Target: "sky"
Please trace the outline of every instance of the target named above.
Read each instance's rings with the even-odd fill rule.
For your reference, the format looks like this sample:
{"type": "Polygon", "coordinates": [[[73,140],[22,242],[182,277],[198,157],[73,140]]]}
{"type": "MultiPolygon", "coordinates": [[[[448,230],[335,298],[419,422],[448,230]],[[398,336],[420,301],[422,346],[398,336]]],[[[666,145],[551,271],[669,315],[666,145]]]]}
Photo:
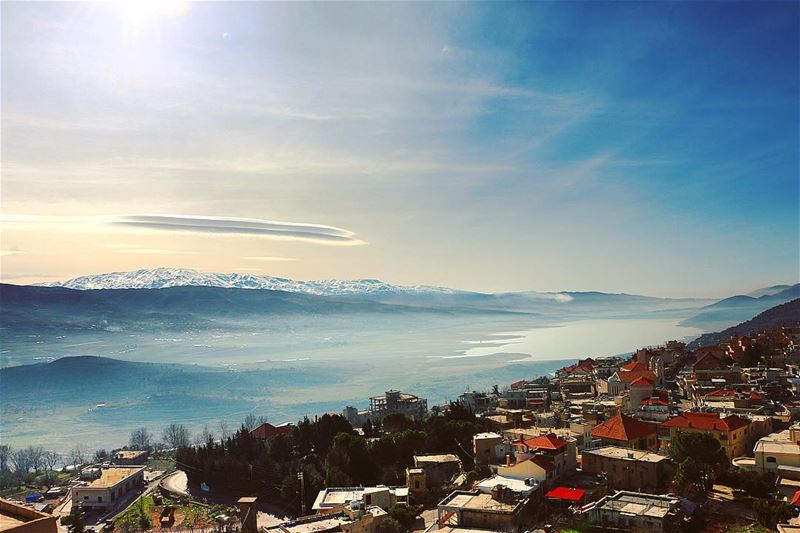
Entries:
{"type": "Polygon", "coordinates": [[[800,279],[799,3],[795,2],[264,3],[250,2],[183,3],[146,1],[103,3],[2,2],[2,79],[1,280],[30,284],[94,273],[166,266],[281,276],[298,279],[375,278],[399,284],[432,284],[480,291],[597,290],[667,296],[724,296],[800,279]]]}

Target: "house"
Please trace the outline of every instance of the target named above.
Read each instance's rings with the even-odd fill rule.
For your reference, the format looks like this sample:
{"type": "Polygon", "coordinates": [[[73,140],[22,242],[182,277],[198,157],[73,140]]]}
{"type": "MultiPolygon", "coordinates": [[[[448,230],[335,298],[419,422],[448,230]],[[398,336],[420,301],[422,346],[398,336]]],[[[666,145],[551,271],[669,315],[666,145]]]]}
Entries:
{"type": "Polygon", "coordinates": [[[262,423],[262,424],[250,431],[250,434],[257,439],[266,441],[280,434],[290,434],[293,429],[293,425],[290,423],[285,423],[275,427],[267,422],[262,423]]]}
{"type": "Polygon", "coordinates": [[[56,522],[57,517],[37,511],[4,499],[0,499],[0,532],[5,533],[57,533],[58,527],[56,522]]]}
{"type": "Polygon", "coordinates": [[[746,453],[749,441],[749,432],[750,420],[734,415],[723,417],[719,413],[691,412],[687,411],[663,423],[662,428],[669,431],[668,438],[666,432],[660,437],[664,448],[668,447],[669,443],[680,432],[700,432],[710,434],[716,438],[730,459],[741,456],[746,453]]]}
{"type": "Polygon", "coordinates": [[[353,506],[345,506],[341,511],[333,513],[312,515],[301,517],[261,529],[266,533],[375,533],[379,526],[388,515],[386,511],[376,506],[362,507],[357,504],[353,506]]]}
{"type": "Polygon", "coordinates": [[[484,465],[495,462],[498,458],[497,450],[497,446],[503,442],[503,437],[496,433],[488,432],[490,433],[478,433],[473,438],[473,451],[475,463],[484,465]]]}
{"type": "Polygon", "coordinates": [[[753,449],[754,458],[740,457],[733,460],[733,464],[740,468],[762,473],[771,472],[790,479],[800,479],[800,424],[794,424],[789,429],[768,435],[758,440],[753,449]]]}
{"type": "Polygon", "coordinates": [[[520,527],[529,511],[530,498],[522,496],[505,486],[499,485],[488,494],[477,490],[473,491],[453,491],[438,504],[437,511],[437,523],[441,526],[457,526],[461,528],[477,528],[501,531],[511,531],[520,527]]]}
{"type": "Polygon", "coordinates": [[[563,437],[557,436],[554,432],[527,439],[522,439],[512,443],[512,447],[516,461],[520,462],[536,456],[543,457],[552,466],[552,479],[559,479],[567,473],[575,470],[577,460],[576,439],[568,436],[563,437]]]}
{"type": "Polygon", "coordinates": [[[71,488],[71,494],[73,505],[79,504],[83,509],[90,510],[111,508],[115,502],[133,491],[137,491],[143,487],[145,466],[113,466],[101,469],[99,475],[91,481],[83,481],[71,488]]]}
{"type": "Polygon", "coordinates": [[[455,454],[422,454],[418,455],[414,455],[414,467],[421,468],[425,471],[428,486],[432,487],[445,484],[449,482],[455,477],[462,472],[462,464],[460,459],[455,454]]]}
{"type": "Polygon", "coordinates": [[[647,377],[642,375],[630,382],[628,386],[630,409],[635,410],[641,406],[643,402],[653,396],[655,389],[655,382],[647,377]]]}
{"type": "Polygon", "coordinates": [[[603,445],[610,445],[643,450],[656,451],[658,446],[657,428],[659,424],[641,421],[623,414],[619,414],[592,429],[592,438],[600,440],[603,445]]]}
{"type": "Polygon", "coordinates": [[[149,456],[149,452],[146,450],[120,450],[112,454],[112,463],[118,465],[144,465],[149,456]]]}
{"type": "Polygon", "coordinates": [[[583,451],[581,458],[582,472],[594,474],[604,474],[610,488],[620,490],[657,491],[665,487],[670,478],[670,462],[668,457],[651,452],[614,446],[605,447],[583,451]]]}
{"type": "Polygon", "coordinates": [[[618,396],[630,388],[632,382],[644,378],[653,384],[657,383],[658,379],[655,373],[639,362],[635,362],[627,365],[623,365],[619,370],[610,376],[607,382],[607,390],[609,395],[614,396],[618,396]]]}
{"type": "Polygon", "coordinates": [[[531,457],[512,464],[510,458],[506,465],[497,467],[497,474],[501,476],[515,479],[534,480],[548,486],[551,484],[555,477],[554,473],[555,469],[552,458],[541,455],[535,455],[531,457]]]}
{"type": "Polygon", "coordinates": [[[409,487],[398,487],[377,486],[373,487],[329,487],[320,491],[312,507],[317,513],[323,513],[342,512],[346,506],[351,505],[355,502],[360,502],[363,507],[377,506],[387,511],[398,503],[408,503],[409,487]]]}
{"type": "Polygon", "coordinates": [[[427,400],[412,394],[390,389],[383,395],[374,396],[370,398],[370,407],[366,410],[360,410],[348,405],[343,412],[343,416],[355,427],[360,427],[368,420],[374,423],[381,422],[388,414],[401,413],[413,420],[424,420],[428,415],[427,400]]]}
{"type": "Polygon", "coordinates": [[[681,501],[677,496],[642,493],[626,491],[620,491],[612,495],[604,497],[583,507],[580,512],[581,517],[598,527],[606,529],[616,529],[629,531],[666,532],[679,531],[684,514],[681,505],[681,501]]]}

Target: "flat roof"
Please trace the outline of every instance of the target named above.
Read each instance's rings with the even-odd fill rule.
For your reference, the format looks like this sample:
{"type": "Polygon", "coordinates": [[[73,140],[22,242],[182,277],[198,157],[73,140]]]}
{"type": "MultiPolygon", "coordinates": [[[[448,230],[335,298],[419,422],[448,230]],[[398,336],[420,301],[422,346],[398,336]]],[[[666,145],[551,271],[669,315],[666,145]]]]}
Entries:
{"type": "Polygon", "coordinates": [[[91,482],[88,486],[88,488],[110,488],[141,471],[144,470],[144,466],[131,466],[129,467],[113,467],[101,469],[101,476],[91,482]]]}
{"type": "Polygon", "coordinates": [[[14,502],[0,499],[0,531],[4,531],[18,527],[28,523],[47,518],[52,518],[52,516],[21,505],[14,502]]]}
{"type": "Polygon", "coordinates": [[[415,462],[437,463],[458,462],[459,458],[453,454],[423,454],[421,455],[414,455],[415,462]]]}
{"type": "Polygon", "coordinates": [[[485,511],[512,512],[517,506],[519,502],[509,503],[502,502],[494,499],[491,494],[479,493],[458,493],[440,504],[445,507],[455,507],[465,509],[485,511]]]}
{"type": "Polygon", "coordinates": [[[131,459],[136,458],[144,454],[147,454],[148,452],[144,450],[121,450],[114,453],[115,457],[126,459],[131,459]]]}
{"type": "Polygon", "coordinates": [[[606,447],[584,450],[582,454],[596,455],[615,459],[635,461],[650,462],[657,463],[668,459],[668,457],[648,451],[638,450],[615,446],[606,446],[606,447]]]}

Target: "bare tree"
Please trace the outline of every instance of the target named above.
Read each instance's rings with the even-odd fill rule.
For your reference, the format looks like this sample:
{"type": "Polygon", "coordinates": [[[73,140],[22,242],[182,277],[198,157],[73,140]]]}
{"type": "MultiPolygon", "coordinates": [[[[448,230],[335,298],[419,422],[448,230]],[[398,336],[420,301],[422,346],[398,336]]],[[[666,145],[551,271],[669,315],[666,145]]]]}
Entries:
{"type": "Polygon", "coordinates": [[[8,445],[2,444],[4,445],[0,445],[0,472],[8,470],[9,466],[9,462],[13,449],[8,445]]]}
{"type": "Polygon", "coordinates": [[[146,427],[141,427],[131,431],[129,442],[129,447],[134,450],[150,450],[152,446],[153,435],[148,431],[146,427]]]}
{"type": "Polygon", "coordinates": [[[15,472],[19,475],[27,475],[32,468],[31,456],[29,452],[29,447],[24,449],[20,449],[14,450],[11,454],[10,459],[15,472]]]}
{"type": "Polygon", "coordinates": [[[86,457],[86,447],[81,444],[77,444],[69,453],[69,458],[70,464],[76,467],[83,465],[86,457]]]}
{"type": "Polygon", "coordinates": [[[201,432],[196,436],[195,443],[197,445],[203,445],[211,441],[213,442],[215,440],[215,436],[213,432],[209,428],[207,424],[206,424],[201,432]]]}
{"type": "Polygon", "coordinates": [[[45,451],[42,457],[42,461],[46,469],[52,471],[55,467],[60,461],[60,456],[57,452],[53,451],[45,451]]]}
{"type": "Polygon", "coordinates": [[[190,446],[191,442],[191,433],[184,425],[172,423],[165,428],[163,434],[163,439],[168,447],[177,449],[190,446]]]}
{"type": "Polygon", "coordinates": [[[218,425],[221,437],[223,441],[227,439],[230,435],[228,423],[223,419],[219,421],[218,425]]]}
{"type": "Polygon", "coordinates": [[[30,449],[31,461],[34,471],[38,473],[41,469],[42,471],[45,467],[44,458],[45,452],[44,448],[40,446],[36,447],[31,447],[30,449]]]}
{"type": "Polygon", "coordinates": [[[248,431],[252,431],[256,426],[257,421],[256,417],[252,412],[245,417],[243,424],[244,426],[248,431]]]}

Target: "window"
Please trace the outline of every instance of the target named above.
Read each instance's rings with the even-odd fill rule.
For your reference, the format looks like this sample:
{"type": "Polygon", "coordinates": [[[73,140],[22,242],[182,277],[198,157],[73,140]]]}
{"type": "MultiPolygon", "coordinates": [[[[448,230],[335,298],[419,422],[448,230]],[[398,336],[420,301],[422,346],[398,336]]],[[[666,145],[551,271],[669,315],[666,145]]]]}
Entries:
{"type": "Polygon", "coordinates": [[[84,500],[87,500],[88,502],[89,497],[88,496],[84,496],[84,500]]]}
{"type": "Polygon", "coordinates": [[[766,458],[766,462],[771,463],[776,463],[776,458],[771,456],[766,458]]]}
{"type": "Polygon", "coordinates": [[[419,489],[419,482],[417,479],[414,483],[414,487],[415,489],[419,489]]]}
{"type": "Polygon", "coordinates": [[[103,500],[102,496],[98,496],[97,498],[97,502],[102,504],[103,500]]]}

